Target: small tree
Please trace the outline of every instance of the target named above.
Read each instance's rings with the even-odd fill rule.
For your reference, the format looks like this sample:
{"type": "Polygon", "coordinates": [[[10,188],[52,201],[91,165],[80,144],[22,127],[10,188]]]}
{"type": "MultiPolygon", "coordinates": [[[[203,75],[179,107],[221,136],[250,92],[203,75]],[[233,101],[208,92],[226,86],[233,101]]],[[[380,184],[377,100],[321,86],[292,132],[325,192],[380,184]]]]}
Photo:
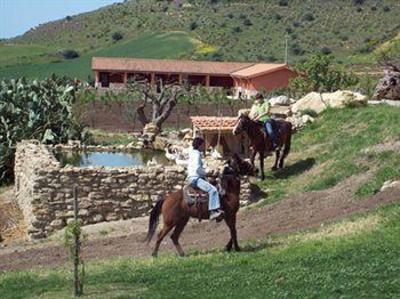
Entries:
{"type": "Polygon", "coordinates": [[[118,41],[122,39],[123,39],[123,34],[120,32],[115,32],[112,34],[112,38],[114,41],[118,41]]]}
{"type": "Polygon", "coordinates": [[[293,94],[304,94],[313,91],[323,92],[326,91],[331,92],[343,88],[347,88],[356,85],[359,79],[352,74],[347,72],[333,63],[334,56],[330,55],[324,55],[319,53],[312,56],[307,62],[297,65],[295,69],[299,75],[290,81],[289,87],[293,94]]]}
{"type": "Polygon", "coordinates": [[[150,123],[154,124],[158,131],[161,131],[163,123],[167,120],[177,103],[185,94],[188,88],[187,86],[182,86],[172,83],[167,83],[160,79],[156,84],[150,84],[147,80],[141,81],[132,81],[128,83],[128,90],[131,95],[142,101],[142,103],[136,110],[137,116],[142,125],[145,126],[150,123]],[[151,115],[146,115],[145,110],[147,105],[151,105],[151,115]]]}
{"type": "Polygon", "coordinates": [[[64,50],[59,53],[66,59],[72,59],[77,58],[79,57],[79,53],[75,50],[71,49],[66,49],[68,50],[64,50]]]}

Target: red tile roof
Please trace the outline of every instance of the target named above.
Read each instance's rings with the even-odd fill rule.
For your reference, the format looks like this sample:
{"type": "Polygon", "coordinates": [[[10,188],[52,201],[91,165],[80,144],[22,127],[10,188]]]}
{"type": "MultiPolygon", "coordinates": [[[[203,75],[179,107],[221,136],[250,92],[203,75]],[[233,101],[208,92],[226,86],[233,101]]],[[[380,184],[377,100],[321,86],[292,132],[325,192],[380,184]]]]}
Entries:
{"type": "Polygon", "coordinates": [[[177,73],[200,74],[228,75],[233,72],[254,65],[254,63],[223,62],[200,61],[178,60],[147,59],[102,57],[92,57],[92,69],[99,71],[110,71],[114,70],[119,71],[153,72],[162,73],[177,73]]]}
{"type": "Polygon", "coordinates": [[[232,62],[195,61],[185,60],[142,59],[132,58],[105,57],[92,57],[92,69],[96,71],[107,71],[144,72],[167,73],[200,74],[198,75],[230,75],[241,78],[253,77],[285,68],[288,65],[282,64],[248,63],[232,62]]]}
{"type": "Polygon", "coordinates": [[[232,131],[233,128],[237,120],[237,117],[225,117],[203,116],[196,116],[194,117],[190,117],[191,120],[194,126],[203,131],[232,131]]]}
{"type": "Polygon", "coordinates": [[[235,77],[244,78],[248,78],[255,77],[269,73],[286,68],[287,68],[287,64],[273,64],[259,63],[232,73],[231,72],[231,76],[235,77]]]}

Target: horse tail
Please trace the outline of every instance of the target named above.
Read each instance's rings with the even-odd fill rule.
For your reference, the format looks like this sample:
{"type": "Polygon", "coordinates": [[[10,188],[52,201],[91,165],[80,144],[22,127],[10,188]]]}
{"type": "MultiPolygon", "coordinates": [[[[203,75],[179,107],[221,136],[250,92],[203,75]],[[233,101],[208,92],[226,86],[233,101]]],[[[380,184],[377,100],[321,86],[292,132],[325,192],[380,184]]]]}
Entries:
{"type": "Polygon", "coordinates": [[[159,222],[159,217],[161,213],[161,209],[164,201],[164,198],[158,199],[155,205],[152,209],[150,213],[149,224],[148,228],[148,232],[145,240],[144,241],[144,242],[149,243],[151,240],[155,232],[159,222]]]}
{"type": "Polygon", "coordinates": [[[292,132],[293,132],[291,123],[289,123],[289,125],[287,127],[287,139],[285,143],[283,154],[283,156],[285,159],[288,155],[290,151],[291,145],[292,132]]]}

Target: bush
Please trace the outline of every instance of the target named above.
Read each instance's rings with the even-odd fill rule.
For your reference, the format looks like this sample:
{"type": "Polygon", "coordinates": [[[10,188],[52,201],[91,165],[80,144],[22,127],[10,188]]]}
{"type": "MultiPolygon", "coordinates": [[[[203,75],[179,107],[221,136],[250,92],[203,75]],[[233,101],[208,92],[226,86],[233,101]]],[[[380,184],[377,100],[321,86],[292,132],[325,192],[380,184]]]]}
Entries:
{"type": "Polygon", "coordinates": [[[389,12],[391,10],[389,6],[385,6],[383,9],[384,12],[389,12]]]}
{"type": "Polygon", "coordinates": [[[76,106],[79,104],[76,84],[75,86],[69,79],[54,77],[40,81],[27,82],[24,78],[13,80],[7,80],[0,82],[0,96],[1,100],[0,111],[1,118],[0,135],[0,185],[9,182],[13,179],[13,171],[15,147],[16,143],[24,139],[36,139],[44,143],[65,143],[70,139],[77,139],[82,140],[86,138],[84,134],[84,126],[79,115],[83,109],[76,106]]]}
{"type": "Polygon", "coordinates": [[[325,55],[328,55],[332,53],[332,50],[328,47],[324,47],[321,49],[321,53],[325,55]]]}
{"type": "Polygon", "coordinates": [[[366,0],[353,0],[353,4],[356,5],[363,5],[365,1],[366,0]]]}
{"type": "Polygon", "coordinates": [[[307,13],[303,16],[303,20],[307,21],[311,21],[315,20],[315,19],[314,15],[310,12],[308,13],[307,13]]]}
{"type": "Polygon", "coordinates": [[[290,1],[287,0],[281,0],[278,2],[279,6],[288,6],[288,2],[290,1]]]}
{"type": "Polygon", "coordinates": [[[68,17],[67,15],[65,19],[68,21],[72,20],[72,17],[68,15],[68,17]]]}
{"type": "Polygon", "coordinates": [[[309,60],[304,63],[297,65],[295,68],[298,73],[303,75],[290,79],[289,88],[293,93],[302,95],[312,91],[325,92],[330,92],[355,86],[358,82],[358,79],[352,73],[348,73],[341,68],[333,64],[334,57],[331,55],[324,55],[321,53],[313,55],[309,60]]]}
{"type": "Polygon", "coordinates": [[[112,34],[112,38],[114,41],[118,41],[122,39],[123,39],[123,34],[120,32],[115,32],[112,34]]]}
{"type": "Polygon", "coordinates": [[[241,27],[237,26],[238,27],[234,27],[233,30],[234,33],[240,33],[242,31],[241,27]]]}
{"type": "Polygon", "coordinates": [[[190,23],[189,28],[191,31],[195,30],[198,26],[197,22],[195,21],[194,21],[190,23]]]}
{"type": "Polygon", "coordinates": [[[65,50],[64,50],[59,53],[63,56],[64,59],[74,59],[79,57],[79,53],[75,50],[69,49],[65,50]]]}
{"type": "Polygon", "coordinates": [[[243,23],[245,26],[250,26],[254,24],[249,20],[249,19],[245,19],[243,23]]]}
{"type": "Polygon", "coordinates": [[[295,27],[296,28],[301,26],[301,22],[297,21],[294,21],[293,23],[293,27],[295,27]]]}
{"type": "Polygon", "coordinates": [[[280,14],[276,13],[274,16],[274,19],[279,21],[280,19],[281,21],[282,17],[280,14]]]}

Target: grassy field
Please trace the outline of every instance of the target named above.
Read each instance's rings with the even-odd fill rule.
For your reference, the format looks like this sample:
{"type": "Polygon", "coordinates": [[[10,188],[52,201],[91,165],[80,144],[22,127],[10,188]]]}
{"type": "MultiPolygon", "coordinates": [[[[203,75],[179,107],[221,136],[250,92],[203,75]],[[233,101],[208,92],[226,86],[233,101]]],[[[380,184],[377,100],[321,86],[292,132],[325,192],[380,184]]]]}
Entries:
{"type": "MultiPolygon", "coordinates": [[[[213,4],[191,1],[192,4],[179,8],[171,2],[151,0],[129,1],[105,7],[101,9],[41,25],[19,37],[0,43],[0,71],[0,78],[16,76],[42,77],[52,71],[74,77],[86,79],[87,74],[80,65],[88,67],[88,58],[99,51],[105,56],[112,55],[166,58],[177,58],[182,57],[196,59],[244,61],[283,61],[285,35],[288,35],[289,55],[289,63],[301,61],[314,52],[322,51],[335,53],[338,63],[370,65],[376,64],[376,56],[382,52],[377,50],[384,44],[394,40],[399,32],[399,24],[395,21],[400,13],[400,6],[397,0],[367,1],[357,4],[353,1],[334,0],[330,1],[311,0],[313,1],[291,0],[284,6],[280,0],[217,1],[213,4]],[[178,42],[176,55],[171,54],[171,42],[161,43],[144,41],[143,49],[138,49],[137,40],[156,32],[186,32],[204,42],[203,51],[186,51],[190,43],[186,38],[178,42]],[[71,62],[63,61],[57,64],[44,64],[42,63],[60,60],[58,52],[65,49],[73,49],[81,53],[82,58],[71,62]],[[111,38],[116,31],[122,34],[122,40],[116,41],[111,38]],[[134,50],[129,49],[131,43],[135,43],[134,50]],[[5,66],[16,66],[6,70],[5,66]],[[20,67],[21,63],[30,66],[20,67]]],[[[396,50],[388,53],[396,54],[396,50]]]]}
{"type": "MultiPolygon", "coordinates": [[[[267,204],[281,199],[286,196],[299,194],[306,191],[323,190],[333,186],[350,176],[370,171],[374,174],[372,179],[357,191],[357,195],[361,197],[373,194],[379,190],[383,183],[387,180],[400,177],[400,150],[385,149],[385,145],[400,141],[400,128],[396,124],[400,122],[400,109],[388,106],[380,105],[358,108],[330,109],[325,112],[313,123],[300,132],[294,135],[292,150],[289,156],[285,169],[277,173],[267,172],[267,179],[259,185],[268,191],[269,195],[261,204],[267,204]],[[380,144],[383,150],[374,151],[373,147],[380,144]]],[[[273,160],[269,158],[266,163],[268,167],[272,164],[273,160]]]]}
{"type": "MultiPolygon", "coordinates": [[[[121,57],[154,58],[170,58],[170,59],[183,57],[196,51],[197,47],[201,42],[193,38],[188,34],[184,32],[170,32],[168,33],[160,33],[146,34],[130,41],[116,44],[109,48],[91,52],[75,59],[53,63],[46,63],[19,65],[0,68],[0,78],[15,78],[23,76],[30,78],[37,78],[42,79],[54,73],[63,76],[68,76],[85,80],[90,76],[93,78],[93,74],[91,68],[91,57],[96,56],[121,57]]],[[[2,48],[0,46],[0,54],[2,48]]]]}
{"type": "MultiPolygon", "coordinates": [[[[360,216],[318,229],[289,235],[274,235],[265,240],[246,244],[242,253],[224,253],[220,252],[200,253],[192,252],[187,258],[180,258],[170,255],[165,255],[157,259],[134,259],[123,258],[104,261],[89,262],[86,267],[85,298],[284,298],[394,298],[400,296],[400,259],[398,253],[400,249],[400,224],[398,220],[400,216],[400,205],[398,204],[366,215],[360,216]]],[[[9,272],[0,275],[0,291],[3,298],[72,298],[72,276],[69,268],[59,268],[54,270],[38,270],[9,272]]]]}

